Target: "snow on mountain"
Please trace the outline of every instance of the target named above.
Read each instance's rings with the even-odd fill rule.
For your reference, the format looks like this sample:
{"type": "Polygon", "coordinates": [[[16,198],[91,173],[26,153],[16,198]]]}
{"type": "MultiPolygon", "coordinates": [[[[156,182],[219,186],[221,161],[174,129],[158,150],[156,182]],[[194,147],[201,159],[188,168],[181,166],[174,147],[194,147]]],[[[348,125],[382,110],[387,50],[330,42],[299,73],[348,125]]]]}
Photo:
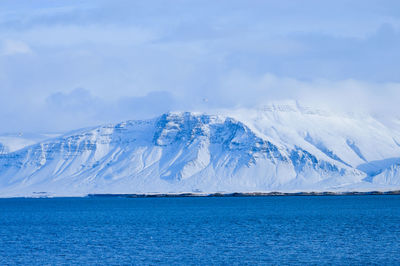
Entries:
{"type": "Polygon", "coordinates": [[[43,134],[23,133],[19,133],[17,134],[0,134],[0,154],[3,154],[16,151],[30,145],[32,145],[46,139],[54,137],[60,134],[43,134]]]}
{"type": "Polygon", "coordinates": [[[365,115],[355,115],[335,114],[324,111],[316,110],[301,106],[295,102],[289,102],[287,105],[269,106],[255,110],[241,110],[230,114],[239,120],[244,121],[255,131],[259,132],[262,136],[267,137],[283,145],[297,145],[317,155],[324,157],[328,157],[334,160],[355,168],[361,165],[367,165],[371,162],[385,160],[389,158],[396,158],[400,157],[400,132],[395,128],[387,126],[371,116],[365,115]]]}
{"type": "Polygon", "coordinates": [[[387,190],[400,188],[400,147],[396,141],[399,137],[398,131],[391,129],[370,116],[353,116],[339,115],[304,107],[292,102],[287,104],[273,105],[255,110],[242,110],[226,112],[221,115],[210,115],[191,113],[167,113],[155,119],[140,121],[131,121],[76,131],[62,136],[46,140],[19,150],[0,155],[0,196],[31,196],[40,191],[61,196],[84,195],[90,193],[133,193],[218,192],[289,191],[312,191],[387,190]]]}

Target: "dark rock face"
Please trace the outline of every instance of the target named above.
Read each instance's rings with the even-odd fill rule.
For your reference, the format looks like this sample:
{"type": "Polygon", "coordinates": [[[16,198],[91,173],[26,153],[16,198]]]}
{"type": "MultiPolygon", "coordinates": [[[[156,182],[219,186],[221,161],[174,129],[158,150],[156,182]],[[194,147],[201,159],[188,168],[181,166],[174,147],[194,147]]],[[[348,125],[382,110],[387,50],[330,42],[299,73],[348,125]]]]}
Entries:
{"type": "Polygon", "coordinates": [[[4,144],[0,143],[0,155],[5,154],[9,152],[7,148],[4,144]]]}

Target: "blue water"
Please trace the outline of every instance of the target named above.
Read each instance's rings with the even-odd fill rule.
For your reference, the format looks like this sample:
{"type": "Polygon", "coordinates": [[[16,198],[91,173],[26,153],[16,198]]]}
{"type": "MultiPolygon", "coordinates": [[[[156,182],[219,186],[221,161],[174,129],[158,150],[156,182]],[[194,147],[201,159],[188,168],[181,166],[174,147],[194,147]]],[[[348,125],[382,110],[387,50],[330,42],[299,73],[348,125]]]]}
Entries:
{"type": "Polygon", "coordinates": [[[17,264],[33,265],[54,264],[190,264],[370,264],[400,264],[400,196],[322,196],[318,197],[290,196],[286,197],[207,198],[67,198],[43,199],[0,199],[0,265],[17,264]]]}

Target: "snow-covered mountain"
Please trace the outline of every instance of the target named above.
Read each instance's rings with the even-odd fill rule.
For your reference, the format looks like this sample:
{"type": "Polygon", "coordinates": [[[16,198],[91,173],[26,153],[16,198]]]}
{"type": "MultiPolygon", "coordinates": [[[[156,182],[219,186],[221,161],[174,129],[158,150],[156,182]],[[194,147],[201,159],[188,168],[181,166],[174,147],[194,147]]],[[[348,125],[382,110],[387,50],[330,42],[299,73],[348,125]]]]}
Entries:
{"type": "Polygon", "coordinates": [[[61,134],[45,134],[23,133],[19,133],[15,134],[9,133],[7,134],[0,134],[0,154],[3,154],[16,151],[30,145],[32,145],[40,141],[54,137],[59,135],[61,134]]]}
{"type": "Polygon", "coordinates": [[[90,193],[128,193],[227,192],[284,191],[352,191],[391,190],[400,188],[400,134],[397,129],[389,127],[367,115],[339,115],[308,108],[291,103],[286,105],[271,105],[260,109],[230,111],[220,115],[211,115],[191,113],[168,113],[152,120],[132,121],[75,131],[59,137],[48,139],[12,152],[0,154],[0,196],[29,196],[42,192],[61,196],[84,195],[90,193]]]}

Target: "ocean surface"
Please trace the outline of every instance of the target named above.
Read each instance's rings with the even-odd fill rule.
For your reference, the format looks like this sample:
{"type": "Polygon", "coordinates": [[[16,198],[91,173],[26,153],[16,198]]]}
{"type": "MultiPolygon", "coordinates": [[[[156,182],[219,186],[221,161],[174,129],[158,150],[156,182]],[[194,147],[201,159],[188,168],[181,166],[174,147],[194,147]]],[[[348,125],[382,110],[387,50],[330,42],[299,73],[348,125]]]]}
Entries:
{"type": "Polygon", "coordinates": [[[27,265],[79,264],[84,265],[105,264],[109,265],[122,264],[148,265],[171,264],[189,265],[206,264],[220,265],[237,264],[380,264],[400,265],[400,196],[292,196],[278,197],[187,198],[65,198],[43,199],[0,199],[0,265],[22,264],[27,265]]]}

